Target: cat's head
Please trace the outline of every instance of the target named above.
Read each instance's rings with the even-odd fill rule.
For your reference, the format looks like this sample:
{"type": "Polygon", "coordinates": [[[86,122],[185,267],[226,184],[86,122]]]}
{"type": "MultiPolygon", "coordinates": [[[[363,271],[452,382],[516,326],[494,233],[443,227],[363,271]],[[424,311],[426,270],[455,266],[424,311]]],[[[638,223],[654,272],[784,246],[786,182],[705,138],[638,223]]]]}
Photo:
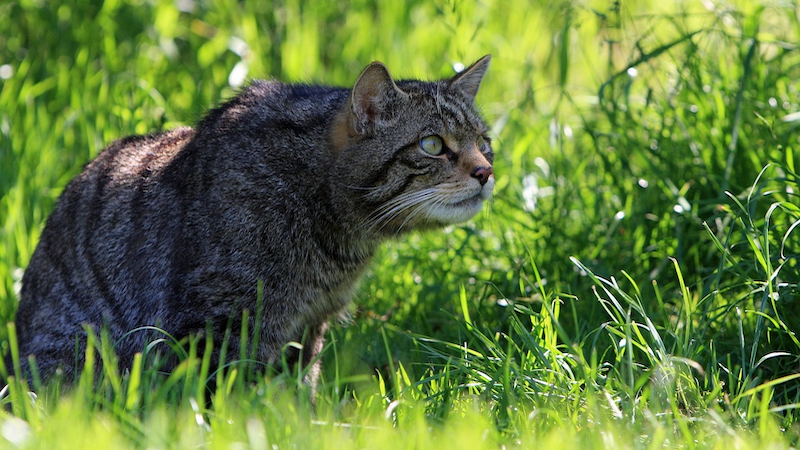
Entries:
{"type": "Polygon", "coordinates": [[[351,203],[363,219],[365,228],[380,234],[393,234],[403,231],[441,226],[466,221],[478,213],[484,202],[491,198],[494,185],[493,154],[487,126],[475,108],[474,99],[490,61],[488,54],[452,78],[431,82],[411,80],[395,82],[384,65],[378,62],[368,65],[361,74],[350,93],[349,100],[334,122],[330,139],[337,154],[333,179],[338,188],[336,195],[350,196],[351,203]]]}

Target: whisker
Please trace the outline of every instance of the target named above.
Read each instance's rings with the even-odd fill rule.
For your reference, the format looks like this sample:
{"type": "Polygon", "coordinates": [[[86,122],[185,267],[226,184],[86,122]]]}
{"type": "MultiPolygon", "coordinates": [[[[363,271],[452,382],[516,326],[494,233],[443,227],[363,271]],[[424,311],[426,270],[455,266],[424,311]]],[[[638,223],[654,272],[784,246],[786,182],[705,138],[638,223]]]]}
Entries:
{"type": "Polygon", "coordinates": [[[439,209],[443,207],[446,203],[447,201],[447,197],[445,196],[440,195],[436,200],[431,206],[429,209],[439,209]]]}
{"type": "Polygon", "coordinates": [[[384,208],[375,216],[371,222],[371,226],[374,227],[382,223],[381,229],[382,228],[396,217],[400,215],[400,213],[417,205],[425,201],[428,196],[423,196],[420,195],[416,196],[412,196],[401,202],[397,202],[384,208]]]}
{"type": "MultiPolygon", "coordinates": [[[[400,225],[397,230],[395,234],[397,237],[402,230],[409,221],[415,216],[422,211],[422,207],[417,207],[409,213],[400,225]]],[[[418,203],[420,205],[425,202],[423,201],[422,201],[418,203]]],[[[434,197],[433,201],[435,202],[436,200],[434,197]]]]}
{"type": "Polygon", "coordinates": [[[443,209],[447,203],[448,198],[444,195],[443,195],[438,196],[438,197],[433,205],[431,205],[430,209],[443,209]]]}
{"type": "Polygon", "coordinates": [[[381,205],[378,209],[369,216],[365,222],[364,227],[372,230],[381,229],[397,217],[403,212],[429,200],[431,196],[436,195],[436,190],[431,188],[420,191],[405,193],[398,196],[381,205]]]}
{"type": "MultiPolygon", "coordinates": [[[[440,189],[436,189],[433,193],[432,198],[426,198],[424,202],[420,202],[420,206],[423,203],[428,203],[427,208],[429,210],[441,207],[447,203],[447,196],[443,194],[440,189]]],[[[401,231],[404,226],[414,217],[418,214],[422,212],[423,208],[422,207],[418,207],[408,215],[398,229],[397,234],[401,231]]]]}
{"type": "Polygon", "coordinates": [[[388,201],[379,207],[375,212],[375,214],[384,212],[408,202],[412,202],[423,197],[426,197],[434,193],[434,189],[427,189],[421,191],[404,193],[388,201]]]}

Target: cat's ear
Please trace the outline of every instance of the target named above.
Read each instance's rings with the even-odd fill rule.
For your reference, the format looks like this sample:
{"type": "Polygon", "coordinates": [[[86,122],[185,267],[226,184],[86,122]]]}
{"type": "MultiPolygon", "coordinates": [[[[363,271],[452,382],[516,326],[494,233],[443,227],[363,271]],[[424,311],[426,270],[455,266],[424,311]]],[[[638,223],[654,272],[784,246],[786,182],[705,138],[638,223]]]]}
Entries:
{"type": "Polygon", "coordinates": [[[450,79],[449,86],[453,89],[459,90],[471,98],[474,99],[478,91],[481,82],[490,64],[491,59],[491,55],[486,55],[473,64],[450,79]]]}
{"type": "Polygon", "coordinates": [[[364,69],[354,85],[351,95],[351,110],[353,114],[357,132],[362,133],[373,124],[382,119],[388,119],[392,117],[393,103],[408,95],[398,88],[385,65],[379,62],[373,62],[364,69]]]}

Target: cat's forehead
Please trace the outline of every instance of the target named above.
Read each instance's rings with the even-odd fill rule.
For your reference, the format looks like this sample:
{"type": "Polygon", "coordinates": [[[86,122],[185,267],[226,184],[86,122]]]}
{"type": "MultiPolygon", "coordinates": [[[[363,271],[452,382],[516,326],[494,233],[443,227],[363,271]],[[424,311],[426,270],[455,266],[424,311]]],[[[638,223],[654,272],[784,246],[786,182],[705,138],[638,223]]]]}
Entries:
{"type": "Polygon", "coordinates": [[[430,121],[441,123],[447,130],[457,132],[471,131],[482,135],[489,129],[474,105],[474,100],[464,95],[459,91],[451,89],[446,81],[431,82],[409,81],[398,82],[398,87],[409,95],[409,100],[415,110],[419,111],[428,117],[430,121]]]}

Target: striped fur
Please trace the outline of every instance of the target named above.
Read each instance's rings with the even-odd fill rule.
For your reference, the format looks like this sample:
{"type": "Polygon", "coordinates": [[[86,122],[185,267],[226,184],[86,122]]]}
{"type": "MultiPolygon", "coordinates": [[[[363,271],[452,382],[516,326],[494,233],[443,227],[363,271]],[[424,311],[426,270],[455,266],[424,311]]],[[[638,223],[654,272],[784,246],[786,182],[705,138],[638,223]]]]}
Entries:
{"type": "MultiPolygon", "coordinates": [[[[145,326],[159,327],[178,338],[211,331],[218,350],[227,327],[238,337],[243,309],[251,311],[248,330],[254,330],[258,281],[263,281],[263,314],[257,357],[268,364],[279,361],[284,343],[306,339],[305,364],[319,351],[328,320],[346,308],[356,284],[380,242],[404,232],[438,227],[472,218],[491,195],[494,182],[486,126],[474,107],[474,96],[490,61],[488,56],[451,79],[432,82],[394,81],[380,62],[368,66],[351,89],[257,81],[232,100],[209,113],[195,128],[181,128],[158,134],[123,139],[110,145],[68,185],[48,220],[23,280],[17,323],[21,355],[34,354],[41,373],[48,378],[59,368],[69,376],[83,363],[75,348],[85,348],[84,324],[108,330],[123,366],[153,338],[151,331],[132,331],[145,326]],[[447,150],[438,156],[427,153],[419,146],[422,137],[440,136],[447,150]]],[[[229,340],[229,355],[238,359],[238,339],[229,340]]],[[[318,367],[314,367],[309,381],[314,384],[318,367]]]]}

